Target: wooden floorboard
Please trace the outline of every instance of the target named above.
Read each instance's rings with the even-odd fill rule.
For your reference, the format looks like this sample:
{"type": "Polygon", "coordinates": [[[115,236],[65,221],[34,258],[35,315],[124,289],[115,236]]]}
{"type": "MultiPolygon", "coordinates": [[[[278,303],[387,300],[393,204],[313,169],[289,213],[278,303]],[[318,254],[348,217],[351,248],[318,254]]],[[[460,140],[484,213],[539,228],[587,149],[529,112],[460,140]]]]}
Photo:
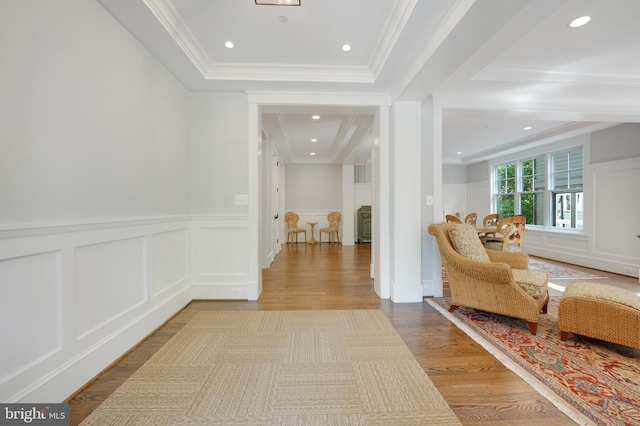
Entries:
{"type": "Polygon", "coordinates": [[[464,425],[538,425],[542,424],[565,425],[574,423],[521,379],[426,303],[394,304],[387,300],[381,300],[374,291],[369,275],[371,254],[369,245],[344,246],[337,244],[322,243],[317,245],[286,244],[270,268],[263,271],[263,291],[258,301],[194,301],[77,394],[70,401],[71,426],[78,424],[87,416],[198,312],[210,310],[311,310],[380,309],[384,312],[451,407],[464,425]]]}

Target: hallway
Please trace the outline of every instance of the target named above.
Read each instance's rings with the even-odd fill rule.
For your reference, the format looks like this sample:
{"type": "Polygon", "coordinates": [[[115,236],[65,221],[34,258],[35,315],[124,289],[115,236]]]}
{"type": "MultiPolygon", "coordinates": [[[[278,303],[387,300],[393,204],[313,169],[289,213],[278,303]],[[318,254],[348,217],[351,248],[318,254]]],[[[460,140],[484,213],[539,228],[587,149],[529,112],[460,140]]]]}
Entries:
{"type": "Polygon", "coordinates": [[[324,243],[319,245],[285,244],[270,269],[263,271],[263,292],[258,302],[238,301],[193,301],[186,307],[79,393],[70,401],[71,425],[78,424],[166,342],[197,312],[209,310],[298,310],[381,309],[389,319],[436,386],[464,425],[537,425],[544,423],[559,425],[574,423],[516,375],[426,303],[394,304],[387,300],[380,300],[373,290],[369,273],[370,245],[341,246],[324,243]]]}

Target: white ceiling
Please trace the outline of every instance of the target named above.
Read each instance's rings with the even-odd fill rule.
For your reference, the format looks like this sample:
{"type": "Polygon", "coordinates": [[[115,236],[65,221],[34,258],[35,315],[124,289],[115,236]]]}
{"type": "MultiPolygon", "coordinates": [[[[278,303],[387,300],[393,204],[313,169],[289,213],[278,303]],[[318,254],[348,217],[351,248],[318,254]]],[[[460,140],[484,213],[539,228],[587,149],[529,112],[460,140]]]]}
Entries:
{"type": "MultiPolygon", "coordinates": [[[[640,31],[636,20],[640,15],[640,0],[303,0],[301,7],[257,6],[253,0],[98,0],[102,5],[192,91],[246,91],[250,93],[279,93],[373,95],[395,100],[421,101],[431,95],[436,106],[443,109],[443,160],[448,163],[470,164],[524,148],[626,122],[640,122],[640,31]],[[567,23],[583,14],[593,17],[588,25],[572,30],[567,23]],[[228,39],[236,45],[232,50],[223,46],[228,39]],[[341,46],[348,42],[353,49],[343,53],[341,46]]],[[[264,107],[263,126],[285,163],[361,163],[369,159],[371,139],[369,135],[374,111],[371,106],[294,106],[264,107]],[[320,120],[311,120],[312,113],[321,115],[320,120]]]]}

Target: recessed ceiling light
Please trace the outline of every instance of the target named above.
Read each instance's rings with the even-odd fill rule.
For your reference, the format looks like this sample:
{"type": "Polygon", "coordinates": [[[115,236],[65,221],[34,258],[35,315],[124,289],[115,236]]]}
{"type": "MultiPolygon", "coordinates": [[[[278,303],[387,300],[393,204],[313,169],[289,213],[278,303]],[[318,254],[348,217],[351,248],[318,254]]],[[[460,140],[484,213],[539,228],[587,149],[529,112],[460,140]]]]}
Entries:
{"type": "Polygon", "coordinates": [[[346,44],[342,46],[342,50],[346,52],[350,51],[351,50],[351,46],[348,44],[346,44]]]}
{"type": "Polygon", "coordinates": [[[524,127],[523,130],[531,130],[532,128],[532,126],[526,126],[528,127],[524,127]]]}
{"type": "Polygon", "coordinates": [[[315,152],[311,152],[310,155],[314,156],[317,154],[315,152]]]}
{"type": "Polygon", "coordinates": [[[575,28],[582,26],[586,24],[591,20],[591,16],[582,16],[571,21],[569,25],[570,27],[575,28]]]}
{"type": "Polygon", "coordinates": [[[461,155],[462,153],[462,151],[457,151],[456,153],[457,155],[461,155]]]}
{"type": "Polygon", "coordinates": [[[314,115],[313,114],[312,119],[316,120],[320,119],[320,116],[318,115],[314,115]]]}
{"type": "Polygon", "coordinates": [[[313,138],[312,140],[311,138],[311,142],[316,142],[319,140],[317,138],[313,138]]]}
{"type": "Polygon", "coordinates": [[[228,42],[225,42],[225,47],[230,48],[228,49],[234,48],[234,43],[230,41],[226,41],[228,42]]]}

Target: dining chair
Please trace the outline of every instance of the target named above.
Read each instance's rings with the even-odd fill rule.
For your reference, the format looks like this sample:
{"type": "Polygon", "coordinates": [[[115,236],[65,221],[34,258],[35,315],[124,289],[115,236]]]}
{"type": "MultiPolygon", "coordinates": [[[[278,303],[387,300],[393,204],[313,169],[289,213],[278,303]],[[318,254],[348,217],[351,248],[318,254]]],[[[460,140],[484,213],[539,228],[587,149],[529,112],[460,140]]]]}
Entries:
{"type": "Polygon", "coordinates": [[[336,211],[329,213],[327,217],[329,225],[328,227],[322,228],[319,231],[319,241],[322,242],[322,234],[327,233],[329,238],[329,242],[333,243],[333,237],[336,237],[337,242],[340,242],[339,233],[339,226],[341,219],[341,213],[336,211]]]}
{"type": "Polygon", "coordinates": [[[446,215],[445,218],[447,223],[462,223],[462,222],[458,216],[454,215],[446,215]]]}
{"type": "Polygon", "coordinates": [[[476,226],[477,218],[477,213],[470,213],[465,216],[464,223],[470,224],[471,225],[475,227],[476,226]]]}
{"type": "Polygon", "coordinates": [[[304,233],[305,239],[305,244],[307,241],[307,229],[298,227],[299,215],[294,212],[286,212],[285,215],[285,220],[287,236],[287,243],[292,242],[295,235],[295,242],[298,243],[298,233],[304,233]]]}
{"type": "Polygon", "coordinates": [[[504,251],[521,251],[523,238],[526,231],[526,218],[522,215],[513,216],[504,218],[498,223],[496,230],[496,235],[492,236],[486,236],[480,238],[486,248],[504,251]]]}
{"type": "MultiPolygon", "coordinates": [[[[482,221],[481,226],[483,228],[496,228],[497,226],[498,221],[499,217],[499,214],[489,214],[484,217],[482,221]]],[[[483,237],[495,236],[495,232],[485,232],[478,236],[483,237]]]]}

